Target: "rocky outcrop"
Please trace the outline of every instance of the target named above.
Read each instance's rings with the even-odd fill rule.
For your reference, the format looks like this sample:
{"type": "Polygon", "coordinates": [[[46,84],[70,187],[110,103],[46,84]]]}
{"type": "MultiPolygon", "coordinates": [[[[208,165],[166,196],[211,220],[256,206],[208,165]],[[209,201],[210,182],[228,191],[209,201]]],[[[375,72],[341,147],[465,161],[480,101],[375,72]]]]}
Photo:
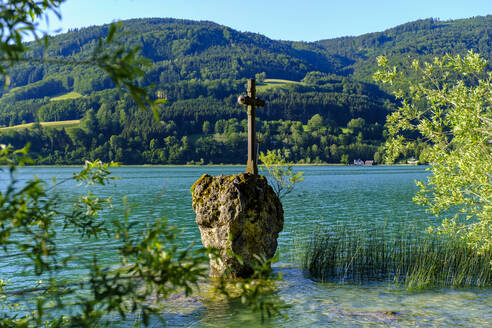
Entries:
{"type": "Polygon", "coordinates": [[[283,229],[283,210],[281,202],[273,190],[268,184],[265,177],[247,173],[237,175],[212,177],[206,174],[196,181],[191,190],[193,202],[193,208],[196,214],[196,221],[200,229],[202,242],[205,247],[210,247],[220,250],[221,255],[218,261],[211,259],[210,264],[210,276],[246,277],[252,273],[252,264],[257,261],[255,256],[263,256],[268,259],[274,256],[277,246],[278,233],[283,229]],[[244,263],[239,262],[233,254],[238,254],[244,263]]]}

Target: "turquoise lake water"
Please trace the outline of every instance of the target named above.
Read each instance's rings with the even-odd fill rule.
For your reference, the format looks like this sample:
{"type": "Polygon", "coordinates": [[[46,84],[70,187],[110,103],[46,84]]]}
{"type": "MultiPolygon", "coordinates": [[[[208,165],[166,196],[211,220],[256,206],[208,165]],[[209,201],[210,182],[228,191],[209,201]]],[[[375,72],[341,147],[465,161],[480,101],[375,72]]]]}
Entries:
{"type": "MultiPolygon", "coordinates": [[[[243,308],[240,304],[214,303],[197,297],[193,298],[178,297],[162,315],[170,327],[361,327],[372,326],[395,327],[492,327],[492,289],[434,289],[419,291],[409,291],[389,283],[359,285],[314,282],[294,262],[294,243],[309,239],[317,228],[343,222],[350,224],[352,222],[398,229],[402,224],[419,230],[436,223],[434,218],[411,201],[416,189],[414,179],[424,179],[427,174],[424,167],[412,166],[381,166],[369,167],[335,166],[307,166],[295,168],[304,172],[305,180],[297,186],[295,191],[283,199],[285,218],[284,230],[279,238],[280,261],[274,264],[274,270],[284,276],[278,284],[278,297],[289,306],[281,314],[261,322],[259,315],[243,308]]],[[[191,204],[190,186],[204,173],[215,175],[240,173],[245,167],[125,167],[113,169],[113,175],[121,178],[115,184],[94,189],[95,195],[112,197],[113,208],[103,212],[103,218],[123,217],[123,196],[132,210],[130,217],[142,229],[157,216],[165,216],[170,223],[182,229],[181,241],[183,245],[200,238],[191,204]]],[[[11,281],[11,285],[17,287],[28,286],[38,279],[23,267],[21,258],[0,257],[0,279],[11,281]]],[[[77,169],[72,167],[56,168],[22,168],[16,177],[22,182],[34,176],[48,180],[55,176],[58,180],[71,176],[77,169]]],[[[93,247],[110,265],[112,261],[111,248],[104,240],[88,245],[80,244],[69,234],[63,236],[61,241],[67,249],[93,247]]],[[[68,205],[87,189],[75,184],[64,184],[55,190],[68,205]]],[[[67,280],[80,279],[85,273],[75,266],[71,271],[64,273],[67,280]]],[[[4,171],[0,176],[0,188],[8,184],[8,176],[4,171]]]]}

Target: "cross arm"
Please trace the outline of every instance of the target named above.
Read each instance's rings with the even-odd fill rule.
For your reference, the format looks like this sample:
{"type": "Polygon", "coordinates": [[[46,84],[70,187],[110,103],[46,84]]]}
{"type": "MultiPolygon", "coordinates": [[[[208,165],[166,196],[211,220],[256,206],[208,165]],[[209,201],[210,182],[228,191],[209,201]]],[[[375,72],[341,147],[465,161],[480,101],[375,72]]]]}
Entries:
{"type": "Polygon", "coordinates": [[[238,97],[238,103],[242,105],[249,106],[260,107],[264,107],[265,103],[265,101],[256,97],[254,98],[251,97],[247,95],[242,95],[238,97]]]}

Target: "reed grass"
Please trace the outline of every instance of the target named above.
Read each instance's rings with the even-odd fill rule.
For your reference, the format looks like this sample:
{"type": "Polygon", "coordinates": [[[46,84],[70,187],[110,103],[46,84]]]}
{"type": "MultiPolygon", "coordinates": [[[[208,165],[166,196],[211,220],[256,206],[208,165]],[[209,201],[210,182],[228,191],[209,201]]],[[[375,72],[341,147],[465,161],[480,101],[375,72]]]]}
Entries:
{"type": "Polygon", "coordinates": [[[361,223],[355,225],[339,224],[329,228],[320,228],[314,234],[314,238],[297,246],[297,260],[302,268],[306,270],[313,279],[328,282],[341,282],[362,283],[389,280],[406,286],[410,289],[415,289],[438,287],[487,287],[492,286],[492,257],[491,253],[483,254],[478,254],[456,238],[451,238],[407,228],[372,227],[361,223]]]}

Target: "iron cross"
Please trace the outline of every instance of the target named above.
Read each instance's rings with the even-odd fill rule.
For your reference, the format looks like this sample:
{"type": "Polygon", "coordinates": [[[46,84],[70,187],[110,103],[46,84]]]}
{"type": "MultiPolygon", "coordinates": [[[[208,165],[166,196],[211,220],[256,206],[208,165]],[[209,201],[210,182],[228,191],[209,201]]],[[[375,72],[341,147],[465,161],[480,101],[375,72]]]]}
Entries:
{"type": "Polygon", "coordinates": [[[238,103],[243,105],[248,106],[247,115],[248,113],[248,158],[246,172],[258,175],[256,152],[256,130],[255,125],[256,111],[256,107],[262,107],[265,105],[265,101],[260,99],[256,97],[256,86],[255,79],[248,79],[248,95],[242,95],[238,97],[238,103]]]}

